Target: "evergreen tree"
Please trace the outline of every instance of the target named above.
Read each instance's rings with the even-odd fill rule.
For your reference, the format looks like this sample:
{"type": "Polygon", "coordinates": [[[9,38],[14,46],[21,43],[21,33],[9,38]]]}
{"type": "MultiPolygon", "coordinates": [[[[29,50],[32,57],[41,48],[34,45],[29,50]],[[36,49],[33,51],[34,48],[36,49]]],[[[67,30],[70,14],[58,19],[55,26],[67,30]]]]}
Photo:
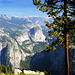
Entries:
{"type": "Polygon", "coordinates": [[[10,67],[8,65],[7,69],[8,73],[12,72],[10,71],[10,67]]]}
{"type": "Polygon", "coordinates": [[[7,68],[6,66],[2,65],[1,66],[1,72],[5,73],[6,75],[8,73],[7,68]]]}
{"type": "Polygon", "coordinates": [[[1,71],[4,73],[5,73],[5,66],[3,65],[1,65],[2,69],[1,71]]]}
{"type": "Polygon", "coordinates": [[[5,69],[4,73],[7,74],[8,72],[7,67],[5,65],[5,69]]]}
{"type": "MultiPolygon", "coordinates": [[[[52,36],[52,35],[56,37],[58,39],[56,41],[52,42],[51,43],[49,46],[47,44],[46,48],[48,48],[44,50],[49,51],[57,49],[56,48],[51,46],[56,45],[60,45],[65,47],[65,75],[69,75],[69,57],[68,53],[69,47],[68,45],[72,43],[74,46],[75,44],[75,7],[74,3],[75,5],[75,0],[45,0],[43,4],[41,0],[33,0],[34,5],[36,5],[39,10],[43,12],[47,12],[47,14],[50,18],[50,16],[53,17],[54,21],[51,23],[50,24],[47,20],[46,22],[46,26],[51,29],[53,30],[49,31],[49,35],[52,36]]],[[[74,47],[72,46],[69,48],[71,49],[74,47]]]]}

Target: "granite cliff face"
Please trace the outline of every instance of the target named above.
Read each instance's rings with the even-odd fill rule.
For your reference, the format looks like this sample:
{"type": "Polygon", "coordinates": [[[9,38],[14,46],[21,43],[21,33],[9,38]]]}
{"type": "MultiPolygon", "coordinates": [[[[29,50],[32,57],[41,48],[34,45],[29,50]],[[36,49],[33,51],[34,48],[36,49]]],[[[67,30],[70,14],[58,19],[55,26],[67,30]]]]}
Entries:
{"type": "Polygon", "coordinates": [[[32,41],[39,42],[45,42],[45,38],[47,38],[43,35],[42,28],[37,26],[35,27],[31,29],[30,29],[29,33],[29,37],[32,41]]]}
{"type": "MultiPolygon", "coordinates": [[[[0,15],[0,63],[7,66],[9,65],[13,71],[15,67],[16,68],[22,68],[23,63],[27,64],[27,69],[29,65],[28,63],[30,62],[31,58],[31,56],[35,54],[35,53],[44,49],[46,44],[46,36],[44,35],[42,29],[43,31],[43,27],[45,26],[44,22],[45,23],[46,18],[44,19],[40,17],[26,17],[22,18],[9,16],[5,15],[0,15]],[[41,18],[41,23],[40,21],[41,18]],[[40,46],[42,47],[39,47],[40,46]]],[[[23,67],[26,68],[26,65],[23,67]]]]}
{"type": "MultiPolygon", "coordinates": [[[[28,56],[30,56],[34,54],[35,52],[34,53],[33,48],[36,44],[36,43],[32,43],[32,42],[28,34],[28,32],[23,32],[23,34],[19,34],[21,35],[15,37],[16,40],[15,40],[12,38],[7,34],[5,34],[5,33],[0,31],[0,60],[1,64],[6,65],[4,66],[8,66],[8,64],[13,71],[15,67],[16,68],[20,68],[21,66],[20,65],[21,61],[25,61],[25,57],[28,56]]],[[[43,33],[41,35],[45,36],[43,34],[43,33]]],[[[39,38],[39,37],[37,34],[38,38],[39,38]]],[[[35,41],[36,42],[36,40],[32,40],[35,41]]],[[[44,39],[45,41],[45,38],[44,39]]],[[[41,42],[41,39],[40,40],[41,42]]]]}
{"type": "Polygon", "coordinates": [[[25,53],[24,55],[22,50],[21,52],[21,50],[18,46],[17,42],[8,35],[2,32],[0,32],[0,60],[1,64],[8,66],[9,65],[13,71],[14,67],[16,68],[20,68],[20,62],[21,60],[25,60],[25,53]]]}
{"type": "Polygon", "coordinates": [[[16,37],[17,42],[21,45],[22,45],[22,42],[28,40],[30,40],[28,34],[28,32],[26,31],[21,31],[20,34],[19,33],[16,37]]]}

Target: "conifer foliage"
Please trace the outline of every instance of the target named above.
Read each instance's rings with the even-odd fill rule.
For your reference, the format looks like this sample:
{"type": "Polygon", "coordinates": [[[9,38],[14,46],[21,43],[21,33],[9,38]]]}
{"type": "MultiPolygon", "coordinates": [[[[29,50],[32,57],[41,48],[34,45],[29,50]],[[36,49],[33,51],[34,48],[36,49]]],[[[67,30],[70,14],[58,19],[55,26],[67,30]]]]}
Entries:
{"type": "MultiPolygon", "coordinates": [[[[49,18],[50,16],[53,17],[54,21],[51,23],[47,21],[46,22],[46,26],[51,29],[53,30],[49,31],[49,35],[52,36],[54,36],[58,39],[56,41],[52,42],[51,43],[49,46],[47,45],[45,50],[48,51],[50,51],[54,49],[55,50],[56,49],[53,45],[57,46],[58,45],[64,46],[65,48],[65,75],[69,75],[69,58],[68,54],[69,46],[68,45],[72,43],[74,45],[75,45],[75,7],[74,3],[75,5],[75,0],[44,0],[44,2],[41,1],[43,0],[33,0],[34,5],[37,6],[37,7],[40,11],[48,13],[47,14],[49,18]]],[[[72,46],[70,46],[70,50],[71,49],[74,47],[72,46]]]]}
{"type": "Polygon", "coordinates": [[[9,66],[7,67],[3,65],[0,64],[0,73],[5,73],[6,74],[11,72],[9,66]]]}

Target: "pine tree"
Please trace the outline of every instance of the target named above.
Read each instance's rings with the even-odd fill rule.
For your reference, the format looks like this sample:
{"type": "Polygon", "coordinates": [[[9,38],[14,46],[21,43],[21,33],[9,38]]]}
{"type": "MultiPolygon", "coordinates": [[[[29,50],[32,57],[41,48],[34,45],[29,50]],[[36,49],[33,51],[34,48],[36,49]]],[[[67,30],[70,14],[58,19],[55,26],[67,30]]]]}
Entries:
{"type": "Polygon", "coordinates": [[[10,67],[8,65],[7,69],[8,73],[12,72],[10,71],[10,67]]]}
{"type": "Polygon", "coordinates": [[[5,72],[3,73],[7,74],[8,73],[7,68],[5,65],[5,72]]]}
{"type": "MultiPolygon", "coordinates": [[[[50,24],[47,20],[46,22],[46,26],[51,29],[53,30],[49,31],[49,35],[52,36],[52,35],[56,37],[58,39],[56,41],[52,42],[51,43],[49,46],[46,46],[47,49],[44,50],[49,51],[50,51],[54,49],[55,51],[55,47],[52,47],[54,44],[55,46],[60,45],[65,47],[65,75],[69,75],[69,57],[68,53],[69,47],[68,45],[72,43],[75,45],[75,37],[74,39],[75,35],[75,7],[74,3],[75,5],[75,0],[45,0],[43,4],[41,0],[33,0],[34,5],[36,5],[39,10],[43,12],[47,12],[47,14],[50,18],[50,16],[53,17],[54,21],[51,23],[50,24]]],[[[70,48],[71,50],[73,46],[71,46],[70,48]]]]}

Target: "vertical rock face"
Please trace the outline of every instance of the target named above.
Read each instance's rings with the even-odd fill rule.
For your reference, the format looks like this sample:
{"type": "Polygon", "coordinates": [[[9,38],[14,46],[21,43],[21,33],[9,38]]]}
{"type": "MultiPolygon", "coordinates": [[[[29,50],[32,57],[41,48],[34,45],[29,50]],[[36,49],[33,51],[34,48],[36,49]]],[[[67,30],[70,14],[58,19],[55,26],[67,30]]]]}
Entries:
{"type": "Polygon", "coordinates": [[[42,41],[40,42],[45,42],[45,36],[43,34],[41,27],[35,26],[37,27],[32,28],[29,32],[29,36],[32,41],[38,42],[42,41]]]}
{"type": "Polygon", "coordinates": [[[3,62],[3,65],[7,65],[6,60],[7,62],[7,49],[8,45],[6,45],[1,51],[1,65],[3,62]]]}
{"type": "MultiPolygon", "coordinates": [[[[0,58],[1,56],[1,64],[5,65],[6,66],[7,66],[9,65],[13,71],[15,67],[16,68],[20,68],[20,62],[21,60],[25,60],[25,56],[24,58],[25,54],[24,56],[22,52],[21,53],[19,49],[15,48],[15,46],[11,46],[13,45],[8,43],[6,45],[1,51],[0,58]]],[[[14,42],[14,44],[15,44],[15,43],[14,42]]]]}
{"type": "Polygon", "coordinates": [[[4,66],[8,66],[8,64],[13,71],[15,68],[20,68],[21,66],[20,67],[21,60],[24,61],[25,61],[25,57],[28,56],[30,56],[34,54],[33,48],[36,44],[37,43],[32,43],[32,41],[37,42],[45,42],[45,37],[43,33],[41,28],[39,27],[35,27],[33,28],[29,31],[30,32],[24,31],[24,30],[19,33],[13,38],[17,39],[15,41],[14,39],[10,37],[10,35],[5,33],[1,31],[0,34],[0,60],[1,64],[6,65],[4,66]],[[29,52],[27,52],[28,49],[29,52]]]}
{"type": "Polygon", "coordinates": [[[16,39],[19,44],[22,45],[22,42],[26,40],[30,40],[28,35],[27,31],[22,31],[19,36],[16,36],[16,39]]]}
{"type": "Polygon", "coordinates": [[[23,52],[23,51],[20,50],[17,43],[15,42],[17,41],[15,41],[10,37],[4,33],[3,32],[1,36],[0,34],[1,41],[0,39],[1,43],[0,41],[0,60],[1,64],[6,65],[4,66],[8,66],[9,65],[12,71],[13,70],[15,69],[13,68],[20,68],[20,62],[21,60],[25,60],[25,56],[23,52]],[[6,40],[6,41],[5,42],[5,40],[6,40]]]}

